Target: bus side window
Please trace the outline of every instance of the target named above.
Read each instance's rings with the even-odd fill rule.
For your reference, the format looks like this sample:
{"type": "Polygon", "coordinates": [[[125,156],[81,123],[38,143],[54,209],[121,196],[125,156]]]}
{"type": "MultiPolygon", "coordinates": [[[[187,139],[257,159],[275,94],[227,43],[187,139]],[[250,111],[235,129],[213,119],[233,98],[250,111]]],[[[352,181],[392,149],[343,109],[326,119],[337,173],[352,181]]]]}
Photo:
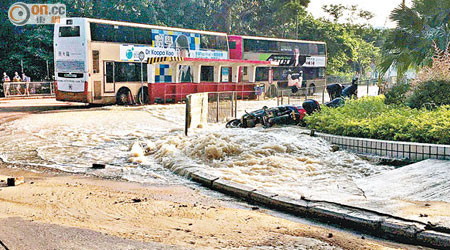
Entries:
{"type": "Polygon", "coordinates": [[[214,80],[214,66],[201,66],[201,79],[199,79],[203,82],[213,82],[214,80]]]}
{"type": "Polygon", "coordinates": [[[93,55],[93,73],[99,73],[100,66],[99,61],[99,52],[98,50],[94,50],[92,51],[93,55]]]}
{"type": "Polygon", "coordinates": [[[318,77],[319,78],[323,79],[325,76],[325,68],[319,68],[318,77]]]}

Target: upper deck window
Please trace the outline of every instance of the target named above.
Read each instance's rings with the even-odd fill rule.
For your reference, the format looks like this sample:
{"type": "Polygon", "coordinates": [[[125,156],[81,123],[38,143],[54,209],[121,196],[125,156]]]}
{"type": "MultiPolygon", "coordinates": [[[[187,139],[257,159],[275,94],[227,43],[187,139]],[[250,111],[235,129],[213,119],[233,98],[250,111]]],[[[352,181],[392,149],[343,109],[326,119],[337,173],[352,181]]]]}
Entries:
{"type": "Polygon", "coordinates": [[[200,39],[200,48],[203,49],[207,49],[220,50],[227,51],[228,49],[227,37],[223,36],[209,35],[201,34],[200,39]]]}
{"type": "Polygon", "coordinates": [[[294,54],[304,55],[308,56],[315,55],[326,55],[326,48],[324,44],[319,44],[303,42],[292,42],[278,41],[266,40],[248,39],[244,39],[244,52],[269,53],[294,54]]]}
{"type": "Polygon", "coordinates": [[[319,44],[318,47],[318,51],[319,55],[325,55],[326,53],[326,46],[323,44],[319,44]]]}
{"type": "Polygon", "coordinates": [[[80,37],[80,26],[61,26],[63,27],[59,27],[59,37],[80,37]]]}
{"type": "Polygon", "coordinates": [[[134,27],[126,26],[117,26],[106,24],[92,23],[90,24],[91,32],[91,41],[97,41],[116,42],[120,43],[141,44],[152,45],[152,33],[151,29],[145,28],[134,27]]]}

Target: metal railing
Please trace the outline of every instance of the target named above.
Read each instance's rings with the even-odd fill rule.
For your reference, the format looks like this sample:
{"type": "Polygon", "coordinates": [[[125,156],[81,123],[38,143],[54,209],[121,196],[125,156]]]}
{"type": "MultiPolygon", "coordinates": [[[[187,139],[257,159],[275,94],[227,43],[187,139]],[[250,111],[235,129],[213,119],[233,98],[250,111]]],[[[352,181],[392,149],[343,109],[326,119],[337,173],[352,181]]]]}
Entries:
{"type": "Polygon", "coordinates": [[[224,122],[237,116],[237,102],[239,95],[244,96],[242,92],[218,92],[214,93],[208,93],[208,123],[215,123],[224,122]]]}
{"type": "Polygon", "coordinates": [[[223,83],[203,82],[200,83],[157,83],[149,84],[149,97],[150,103],[172,103],[181,102],[185,101],[186,97],[191,94],[199,93],[214,92],[239,92],[238,98],[248,99],[247,98],[255,99],[256,97],[253,87],[258,83],[223,83]]]}
{"type": "Polygon", "coordinates": [[[205,92],[188,95],[186,103],[186,118],[185,133],[187,134],[193,123],[194,123],[194,128],[199,121],[204,121],[204,123],[215,123],[226,122],[237,117],[238,103],[238,99],[243,100],[246,95],[254,94],[259,95],[253,91],[227,91],[225,92],[205,92]],[[206,103],[198,101],[201,99],[204,100],[206,98],[206,103]],[[197,123],[191,122],[192,121],[197,121],[197,123]],[[204,98],[203,95],[207,95],[204,98]]]}
{"type": "MultiPolygon", "coordinates": [[[[262,100],[272,97],[266,92],[274,92],[273,89],[269,89],[267,85],[261,84],[257,84],[253,91],[232,91],[212,92],[194,93],[187,96],[189,97],[204,94],[208,96],[202,97],[204,101],[207,97],[207,104],[191,103],[187,100],[186,119],[197,120],[203,120],[201,119],[193,118],[194,116],[205,115],[204,122],[209,123],[217,123],[226,122],[237,117],[238,104],[241,105],[237,100],[243,100],[248,97],[252,96],[251,100],[262,100]],[[202,109],[199,105],[204,105],[202,109]]],[[[331,100],[326,90],[326,85],[320,85],[322,86],[306,87],[298,89],[293,93],[292,89],[279,89],[276,91],[277,105],[302,105],[306,99],[313,99],[323,104],[331,100]]],[[[363,81],[358,84],[359,96],[372,95],[377,95],[377,89],[371,91],[371,87],[376,87],[373,81],[363,81]]],[[[190,127],[190,122],[186,122],[185,133],[187,134],[190,127]]],[[[185,95],[183,92],[181,95],[185,95]]]]}
{"type": "Polygon", "coordinates": [[[291,105],[289,104],[301,105],[305,100],[310,99],[314,99],[320,102],[325,103],[325,98],[324,100],[326,90],[326,86],[315,86],[313,87],[303,87],[298,89],[295,92],[291,89],[286,89],[278,90],[277,101],[277,105],[291,105]]]}
{"type": "Polygon", "coordinates": [[[55,92],[54,90],[54,86],[53,82],[4,82],[2,87],[3,89],[4,97],[16,97],[37,96],[54,96],[55,92]]]}
{"type": "MultiPolygon", "coordinates": [[[[307,99],[313,99],[317,101],[322,104],[331,101],[330,96],[326,89],[326,85],[321,85],[323,86],[305,87],[299,88],[295,93],[290,89],[282,89],[277,91],[277,105],[292,105],[290,104],[300,105],[307,99]]],[[[367,96],[374,96],[378,95],[378,88],[376,84],[378,82],[375,80],[363,80],[358,82],[358,97],[367,96]]],[[[345,87],[351,85],[351,81],[346,83],[338,83],[345,87]]],[[[328,83],[327,85],[334,84],[332,83],[328,83]]]]}

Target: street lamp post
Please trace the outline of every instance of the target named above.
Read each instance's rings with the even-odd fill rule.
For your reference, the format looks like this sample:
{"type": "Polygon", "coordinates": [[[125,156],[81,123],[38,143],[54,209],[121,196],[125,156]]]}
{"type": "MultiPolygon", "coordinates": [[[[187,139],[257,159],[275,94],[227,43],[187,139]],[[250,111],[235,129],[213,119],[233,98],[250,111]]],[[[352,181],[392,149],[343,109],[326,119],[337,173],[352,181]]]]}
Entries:
{"type": "Polygon", "coordinates": [[[140,104],[143,105],[145,103],[144,98],[144,89],[143,72],[143,62],[145,58],[145,56],[143,52],[140,52],[139,55],[139,59],[141,63],[141,89],[140,93],[141,97],[140,100],[140,104]]]}

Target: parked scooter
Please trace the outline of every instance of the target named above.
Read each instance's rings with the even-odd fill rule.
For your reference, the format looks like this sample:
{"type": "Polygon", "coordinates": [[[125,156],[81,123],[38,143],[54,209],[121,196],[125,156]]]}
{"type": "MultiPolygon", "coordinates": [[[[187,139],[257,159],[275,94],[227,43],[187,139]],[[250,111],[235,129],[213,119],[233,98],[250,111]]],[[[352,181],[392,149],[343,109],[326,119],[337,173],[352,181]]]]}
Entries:
{"type": "Polygon", "coordinates": [[[286,105],[269,108],[265,106],[261,109],[256,110],[249,113],[247,111],[240,119],[236,119],[229,121],[226,125],[227,128],[252,128],[258,125],[261,125],[265,127],[271,127],[275,125],[304,125],[304,120],[305,115],[310,114],[317,111],[320,111],[320,106],[318,102],[314,100],[306,100],[302,106],[286,105]]]}

